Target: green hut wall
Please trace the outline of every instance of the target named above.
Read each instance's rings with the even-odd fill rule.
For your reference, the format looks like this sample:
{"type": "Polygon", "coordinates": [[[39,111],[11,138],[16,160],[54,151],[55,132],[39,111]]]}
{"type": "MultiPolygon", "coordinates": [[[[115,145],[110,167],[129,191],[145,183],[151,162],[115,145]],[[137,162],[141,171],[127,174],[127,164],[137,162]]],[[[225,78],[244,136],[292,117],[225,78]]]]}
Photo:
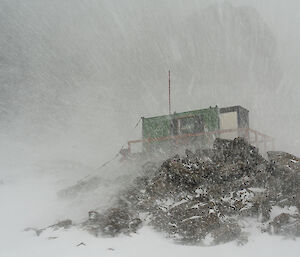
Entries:
{"type": "Polygon", "coordinates": [[[210,108],[185,112],[172,114],[173,115],[167,115],[147,118],[143,118],[142,131],[144,139],[151,139],[156,138],[167,137],[171,135],[171,122],[173,119],[199,115],[201,116],[208,131],[214,131],[219,129],[219,107],[214,107],[210,108]]]}

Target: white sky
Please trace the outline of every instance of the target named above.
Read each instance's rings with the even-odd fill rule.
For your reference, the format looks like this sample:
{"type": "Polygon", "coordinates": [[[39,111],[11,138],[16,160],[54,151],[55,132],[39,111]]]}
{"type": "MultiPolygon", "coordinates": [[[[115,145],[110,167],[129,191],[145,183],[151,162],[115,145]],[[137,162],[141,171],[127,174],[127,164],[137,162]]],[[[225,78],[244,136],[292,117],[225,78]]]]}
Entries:
{"type": "MultiPolygon", "coordinates": [[[[233,44],[226,48],[217,40],[207,43],[211,35],[215,38],[230,35],[245,45],[247,35],[235,34],[234,29],[242,29],[238,23],[222,31],[214,20],[203,14],[204,8],[220,1],[172,0],[149,1],[143,0],[103,1],[89,0],[42,1],[0,0],[0,15],[2,22],[0,26],[0,73],[1,139],[10,141],[11,155],[16,151],[24,155],[28,146],[35,155],[52,152],[56,157],[79,158],[84,162],[100,163],[116,152],[123,143],[139,135],[130,133],[139,116],[152,116],[167,113],[167,69],[172,69],[172,92],[173,110],[182,111],[213,106],[243,105],[250,110],[251,127],[276,137],[278,148],[300,155],[298,133],[300,122],[298,98],[300,94],[299,82],[300,2],[295,0],[238,0],[226,1],[236,6],[251,6],[257,9],[250,22],[260,24],[261,31],[267,29],[264,39],[262,34],[250,34],[250,41],[257,42],[258,48],[243,51],[238,54],[238,45],[233,44]],[[263,63],[265,56],[272,55],[279,63],[282,74],[270,75],[274,61],[263,63]],[[250,64],[246,59],[255,56],[260,69],[251,75],[244,66],[250,64]],[[276,48],[260,50],[261,42],[275,42],[276,48]],[[256,83],[252,77],[268,74],[264,77],[265,83],[256,83]],[[238,63],[242,67],[231,66],[230,57],[238,63]],[[274,34],[274,41],[268,36],[274,34]],[[282,80],[274,79],[278,75],[282,80]]],[[[208,16],[210,11],[204,11],[208,16]]]]}

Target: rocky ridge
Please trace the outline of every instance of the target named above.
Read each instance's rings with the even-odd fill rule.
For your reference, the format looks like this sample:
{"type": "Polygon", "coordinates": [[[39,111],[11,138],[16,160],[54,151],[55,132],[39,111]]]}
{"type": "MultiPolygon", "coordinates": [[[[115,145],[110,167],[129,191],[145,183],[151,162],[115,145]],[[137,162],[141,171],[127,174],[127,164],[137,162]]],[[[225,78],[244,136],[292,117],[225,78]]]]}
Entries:
{"type": "Polygon", "coordinates": [[[146,224],[151,226],[177,242],[186,244],[215,245],[235,240],[239,244],[247,243],[247,235],[244,224],[253,220],[261,232],[292,237],[300,237],[300,159],[285,152],[268,152],[268,159],[259,154],[258,149],[248,143],[242,138],[237,138],[233,140],[216,139],[212,149],[192,151],[186,150],[185,156],[176,155],[166,160],[158,167],[153,163],[148,163],[143,166],[143,175],[136,178],[133,184],[119,194],[117,203],[111,208],[100,212],[90,211],[88,219],[82,223],[81,227],[97,236],[116,236],[121,233],[128,234],[136,232],[140,227],[146,224]]]}

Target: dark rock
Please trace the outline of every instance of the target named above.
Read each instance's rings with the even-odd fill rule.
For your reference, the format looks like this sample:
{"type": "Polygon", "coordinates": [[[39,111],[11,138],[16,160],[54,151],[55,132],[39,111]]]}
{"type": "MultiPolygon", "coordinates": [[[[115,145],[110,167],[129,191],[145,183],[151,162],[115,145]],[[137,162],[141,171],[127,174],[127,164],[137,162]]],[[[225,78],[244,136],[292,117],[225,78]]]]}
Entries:
{"type": "Polygon", "coordinates": [[[298,215],[281,214],[270,222],[270,213],[273,206],[287,207],[296,206],[300,211],[300,178],[299,159],[294,156],[280,152],[268,152],[269,161],[264,159],[259,153],[257,148],[251,145],[244,138],[237,138],[233,140],[216,139],[213,145],[213,149],[199,149],[194,152],[186,150],[184,158],[176,155],[166,160],[158,167],[153,163],[148,163],[143,166],[143,175],[137,178],[126,190],[121,192],[115,208],[111,208],[101,214],[92,210],[89,214],[89,219],[84,223],[84,227],[96,235],[100,234],[114,236],[123,233],[127,234],[138,230],[144,221],[139,217],[146,216],[145,220],[156,229],[165,233],[181,243],[192,244],[200,243],[208,237],[213,238],[213,244],[225,243],[234,240],[243,245],[247,240],[247,236],[239,225],[239,219],[243,217],[255,217],[264,224],[269,224],[268,230],[276,234],[300,236],[300,219],[298,215]]]}
{"type": "Polygon", "coordinates": [[[295,204],[298,209],[299,214],[300,212],[300,192],[298,192],[295,197],[295,204]]]}
{"type": "Polygon", "coordinates": [[[299,237],[300,235],[300,219],[299,215],[291,215],[286,213],[282,213],[274,218],[272,222],[269,223],[269,229],[272,233],[281,235],[290,236],[295,236],[299,237]]]}
{"type": "Polygon", "coordinates": [[[62,228],[67,229],[71,227],[72,225],[72,220],[66,219],[68,220],[64,220],[57,223],[49,227],[53,227],[54,229],[58,229],[62,228]]]}
{"type": "Polygon", "coordinates": [[[238,239],[241,235],[242,231],[239,225],[235,222],[228,222],[221,224],[219,227],[211,231],[211,233],[214,239],[214,244],[217,244],[229,242],[238,239]]]}
{"type": "Polygon", "coordinates": [[[292,171],[296,172],[300,172],[300,159],[295,156],[285,152],[273,151],[269,151],[267,154],[270,161],[274,163],[277,168],[280,168],[287,171],[287,172],[292,171]]]}
{"type": "Polygon", "coordinates": [[[129,228],[130,232],[136,232],[140,227],[141,229],[142,224],[142,220],[138,218],[133,218],[135,219],[130,220],[129,224],[129,228]]]}
{"type": "Polygon", "coordinates": [[[89,219],[83,225],[86,230],[93,234],[97,236],[100,234],[106,236],[111,236],[113,237],[121,233],[125,233],[126,234],[130,233],[135,232],[141,227],[142,221],[138,218],[133,216],[129,210],[125,208],[117,207],[119,208],[110,208],[105,212],[101,214],[95,211],[89,211],[89,219]]]}
{"type": "Polygon", "coordinates": [[[89,221],[96,222],[100,220],[101,218],[101,216],[98,212],[94,211],[89,211],[88,215],[89,217],[89,221]]]}
{"type": "Polygon", "coordinates": [[[128,210],[124,209],[116,208],[112,208],[108,210],[102,215],[101,223],[100,221],[100,227],[103,234],[111,236],[115,236],[118,234],[123,232],[126,233],[129,231],[130,214],[128,210]]]}

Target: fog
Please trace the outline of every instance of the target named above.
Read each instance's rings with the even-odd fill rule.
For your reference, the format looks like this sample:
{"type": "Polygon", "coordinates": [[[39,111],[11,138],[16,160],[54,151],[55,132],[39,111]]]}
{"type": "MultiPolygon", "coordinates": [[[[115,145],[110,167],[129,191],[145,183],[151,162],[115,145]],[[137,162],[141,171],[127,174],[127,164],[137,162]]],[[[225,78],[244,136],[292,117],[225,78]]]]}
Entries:
{"type": "Polygon", "coordinates": [[[204,108],[217,105],[221,107],[240,105],[250,110],[250,127],[272,136],[276,139],[276,149],[300,155],[300,141],[297,133],[300,123],[299,81],[300,9],[300,1],[292,0],[283,1],[277,0],[188,1],[172,0],[155,1],[137,0],[107,1],[88,0],[27,0],[0,0],[0,45],[0,130],[2,163],[17,163],[25,160],[58,159],[75,160],[93,166],[99,165],[114,155],[126,141],[140,137],[140,128],[132,131],[140,116],[153,116],[168,113],[168,85],[167,70],[172,70],[172,111],[181,111],[204,108]]]}
{"type": "MultiPolygon", "coordinates": [[[[84,248],[89,256],[115,254],[114,256],[166,256],[199,255],[197,247],[175,245],[147,227],[129,237],[107,238],[97,238],[80,229],[80,223],[86,220],[90,210],[103,211],[117,201],[119,190],[131,184],[141,170],[114,160],[113,164],[100,170],[96,168],[114,157],[128,140],[141,138],[141,125],[135,127],[140,118],[168,114],[168,71],[171,70],[171,87],[172,113],[217,106],[222,107],[240,105],[250,110],[250,127],[275,138],[276,150],[282,150],[300,156],[300,140],[297,133],[300,125],[300,89],[298,85],[300,81],[300,1],[293,0],[113,0],[0,0],[0,200],[2,211],[0,215],[0,256],[84,256],[84,248]],[[68,217],[77,225],[67,231],[46,231],[38,238],[32,229],[24,233],[25,227],[44,228],[68,217]],[[74,198],[60,197],[66,188],[70,189],[74,184],[81,190],[74,198]],[[90,181],[84,186],[75,183],[87,179],[90,181]],[[85,246],[77,247],[80,242],[86,242],[85,246]]],[[[300,243],[296,240],[283,240],[278,236],[271,237],[249,222],[247,228],[251,232],[249,244],[238,248],[232,243],[219,246],[201,248],[210,256],[236,256],[270,255],[281,256],[287,252],[296,256],[300,243]]]]}

